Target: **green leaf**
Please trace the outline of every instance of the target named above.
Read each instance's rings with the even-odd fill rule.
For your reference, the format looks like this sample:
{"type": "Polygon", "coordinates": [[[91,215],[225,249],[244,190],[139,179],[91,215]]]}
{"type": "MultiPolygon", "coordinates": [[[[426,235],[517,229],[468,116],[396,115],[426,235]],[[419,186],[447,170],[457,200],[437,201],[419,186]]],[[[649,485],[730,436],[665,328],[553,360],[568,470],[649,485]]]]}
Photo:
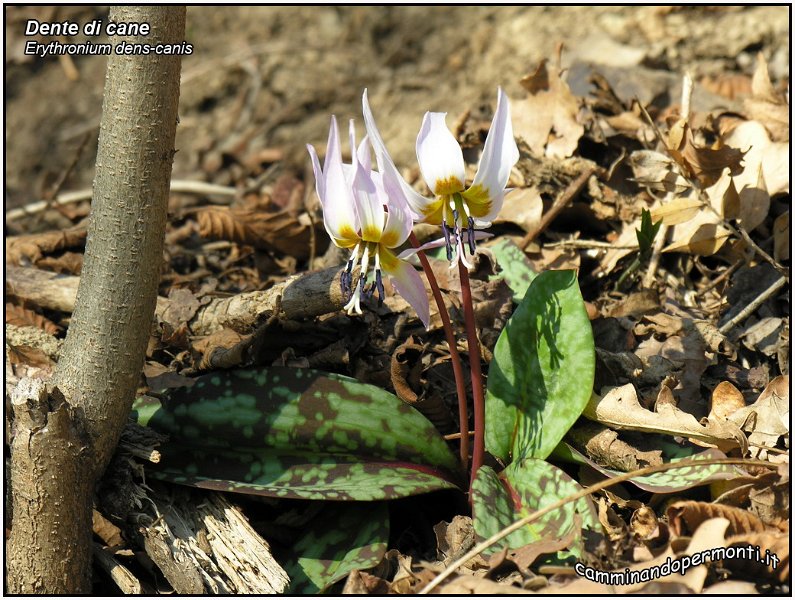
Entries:
{"type": "Polygon", "coordinates": [[[153,398],[139,399],[134,406],[140,423],[169,436],[169,441],[160,446],[161,462],[151,468],[155,477],[196,487],[291,498],[353,500],[389,499],[441,489],[456,488],[457,460],[433,425],[420,413],[384,390],[346,377],[312,370],[275,367],[267,369],[218,372],[198,378],[192,387],[169,390],[161,402],[153,398]]]}
{"type": "Polygon", "coordinates": [[[513,300],[517,303],[521,302],[528,288],[537,275],[525,253],[512,241],[506,238],[501,238],[489,248],[495,257],[500,270],[499,275],[493,276],[494,278],[503,277],[513,293],[513,300]]]}
{"type": "Polygon", "coordinates": [[[656,223],[652,223],[651,212],[643,208],[641,218],[641,229],[636,231],[639,247],[639,254],[642,261],[647,260],[651,252],[653,242],[662,224],[662,220],[658,220],[656,223]]]}
{"type": "Polygon", "coordinates": [[[533,280],[524,298],[506,325],[497,342],[489,372],[486,405],[485,444],[490,453],[506,462],[526,457],[546,458],[581,414],[591,395],[595,363],[595,353],[591,326],[586,313],[574,270],[544,272],[533,280]]]}
{"type": "MultiPolygon", "coordinates": [[[[498,475],[487,465],[480,469],[472,487],[473,521],[475,532],[481,542],[506,527],[534,512],[581,490],[580,486],[563,471],[543,460],[532,458],[526,458],[512,463],[498,475]]],[[[579,526],[581,531],[575,533],[571,553],[577,557],[581,551],[582,528],[597,529],[598,517],[592,503],[587,497],[571,502],[510,534],[491,547],[485,554],[490,554],[506,548],[513,550],[544,539],[561,539],[571,531],[572,527],[579,526]]]]}
{"type": "MultiPolygon", "coordinates": [[[[674,493],[709,484],[716,481],[730,479],[748,475],[735,465],[710,464],[696,466],[635,477],[628,481],[641,489],[655,493],[674,493]]],[[[559,445],[555,450],[556,457],[570,462],[588,465],[604,475],[610,477],[621,475],[622,472],[604,467],[594,462],[575,448],[564,442],[559,445]]],[[[674,463],[684,460],[704,460],[714,458],[726,458],[725,454],[719,450],[713,449],[697,452],[691,448],[683,449],[678,458],[672,458],[667,462],[674,463]]]]}
{"type": "Polygon", "coordinates": [[[289,594],[314,594],[326,591],[328,587],[347,576],[354,569],[365,569],[373,567],[380,563],[386,551],[389,534],[389,516],[386,504],[382,502],[352,504],[332,502],[326,503],[318,515],[302,527],[299,536],[279,561],[290,577],[289,594]]]}

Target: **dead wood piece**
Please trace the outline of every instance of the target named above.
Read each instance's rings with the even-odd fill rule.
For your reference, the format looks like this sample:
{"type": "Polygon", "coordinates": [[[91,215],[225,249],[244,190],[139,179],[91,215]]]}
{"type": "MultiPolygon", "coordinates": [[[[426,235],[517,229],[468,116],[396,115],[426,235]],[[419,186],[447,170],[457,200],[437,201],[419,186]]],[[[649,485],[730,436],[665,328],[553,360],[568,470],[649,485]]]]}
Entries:
{"type": "Polygon", "coordinates": [[[117,560],[110,551],[105,549],[99,544],[95,542],[93,545],[93,555],[97,564],[105,571],[124,594],[152,594],[151,590],[145,589],[140,580],[128,569],[117,560]]]}
{"type": "Polygon", "coordinates": [[[289,582],[288,576],[272,556],[269,545],[249,524],[240,511],[219,494],[176,489],[169,493],[165,486],[153,486],[148,495],[160,518],[152,518],[150,525],[142,530],[147,551],[179,594],[190,588],[195,593],[275,594],[284,592],[289,582]],[[195,590],[197,581],[201,582],[202,590],[195,590]]]}
{"type": "MultiPolygon", "coordinates": [[[[339,310],[346,304],[339,285],[340,266],[295,276],[277,284],[267,290],[243,293],[227,298],[216,299],[198,310],[189,324],[194,335],[208,335],[225,327],[244,332],[252,330],[263,313],[275,311],[277,300],[281,295],[281,314],[287,319],[311,318],[339,310]]],[[[6,291],[32,302],[43,308],[71,313],[74,307],[80,277],[60,275],[32,268],[7,265],[6,278],[6,291]]],[[[170,308],[171,300],[158,296],[156,312],[158,320],[170,308]]]]}
{"type": "Polygon", "coordinates": [[[36,327],[28,326],[21,327],[6,323],[5,327],[6,337],[6,344],[13,346],[25,346],[41,350],[45,355],[54,360],[57,360],[62,345],[62,341],[36,327]]]}

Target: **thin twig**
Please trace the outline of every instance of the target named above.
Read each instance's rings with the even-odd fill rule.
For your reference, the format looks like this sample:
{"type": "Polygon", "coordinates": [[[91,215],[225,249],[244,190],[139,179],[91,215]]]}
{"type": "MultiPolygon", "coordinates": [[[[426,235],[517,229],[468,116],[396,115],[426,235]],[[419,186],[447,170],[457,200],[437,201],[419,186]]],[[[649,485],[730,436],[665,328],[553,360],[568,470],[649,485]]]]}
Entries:
{"type": "Polygon", "coordinates": [[[734,263],[716,278],[703,288],[697,292],[700,296],[705,294],[714,288],[727,278],[743,265],[742,261],[738,261],[734,263]]]}
{"type": "Polygon", "coordinates": [[[555,200],[553,204],[541,220],[536,228],[528,232],[518,245],[521,249],[525,250],[535,238],[543,232],[565,207],[569,205],[579,194],[592,174],[596,173],[596,168],[592,166],[588,166],[578,177],[574,179],[559,197],[555,200]]]}
{"type": "Polygon", "coordinates": [[[668,463],[646,467],[606,479],[559,500],[515,522],[474,547],[449,565],[436,577],[419,592],[419,594],[428,594],[458,568],[508,535],[569,503],[574,502],[593,493],[622,482],[630,480],[636,477],[671,470],[719,464],[730,465],[742,464],[747,466],[774,467],[767,461],[733,458],[715,458],[717,459],[684,460],[674,463],[668,463]]]}
{"type": "MultiPolygon", "coordinates": [[[[418,250],[417,255],[420,261],[432,291],[443,326],[445,337],[449,348],[458,398],[460,433],[460,459],[463,471],[466,472],[469,459],[468,415],[467,406],[467,397],[462,364],[451,322],[439,287],[429,261],[422,250],[418,250]]],[[[419,248],[420,244],[413,230],[409,238],[414,248],[419,248]]]]}
{"type": "Polygon", "coordinates": [[[476,326],[471,290],[468,268],[459,260],[458,264],[467,341],[470,366],[470,372],[473,401],[474,423],[475,434],[474,439],[470,483],[470,503],[472,498],[471,489],[477,473],[484,461],[485,407],[481,366],[481,351],[476,326]]]}
{"type": "Polygon", "coordinates": [[[544,244],[543,248],[568,248],[591,249],[602,249],[606,250],[619,249],[625,249],[636,250],[639,248],[638,244],[630,245],[617,245],[613,243],[594,240],[587,240],[574,239],[570,240],[564,240],[556,242],[552,242],[544,244]]]}
{"type": "MultiPolygon", "coordinates": [[[[237,195],[237,189],[232,187],[219,185],[205,182],[188,180],[172,180],[170,190],[175,193],[216,195],[229,197],[237,195]]],[[[53,200],[41,200],[16,209],[10,210],[5,213],[6,221],[14,220],[44,211],[50,206],[53,200]]],[[[67,192],[58,196],[54,201],[58,206],[92,199],[93,190],[89,188],[72,192],[67,192]]]]}
{"type": "Polygon", "coordinates": [[[662,223],[655,239],[647,271],[644,276],[642,284],[644,288],[649,288],[653,284],[661,255],[662,249],[665,243],[665,238],[669,227],[662,223]]]}
{"type": "Polygon", "coordinates": [[[734,327],[749,316],[767,300],[779,289],[785,285],[787,281],[786,277],[782,276],[762,293],[758,296],[733,318],[719,328],[719,332],[725,335],[734,327]]]}

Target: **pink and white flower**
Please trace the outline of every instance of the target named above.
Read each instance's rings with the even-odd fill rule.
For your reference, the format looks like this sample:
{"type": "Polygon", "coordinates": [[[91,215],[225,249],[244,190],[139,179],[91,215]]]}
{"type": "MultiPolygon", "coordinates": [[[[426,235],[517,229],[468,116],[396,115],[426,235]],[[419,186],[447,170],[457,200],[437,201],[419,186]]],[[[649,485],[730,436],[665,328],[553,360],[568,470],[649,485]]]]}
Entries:
{"type": "Polygon", "coordinates": [[[446,113],[426,112],[416,143],[416,151],[420,169],[433,197],[427,198],[413,190],[399,175],[387,152],[377,128],[365,92],[363,98],[363,109],[368,136],[371,140],[381,173],[394,173],[399,178],[400,186],[416,221],[442,225],[449,260],[453,260],[453,245],[455,245],[456,263],[459,258],[466,264],[466,249],[475,254],[475,230],[489,226],[501,209],[511,169],[520,156],[514,139],[508,99],[502,89],[498,88],[497,106],[474,180],[469,187],[465,187],[465,165],[461,148],[445,122],[446,113]]]}
{"type": "MultiPolygon", "coordinates": [[[[335,246],[353,250],[341,278],[343,293],[351,295],[345,308],[349,314],[362,314],[361,305],[362,296],[370,297],[377,292],[380,304],[384,295],[382,272],[386,274],[399,294],[413,307],[426,327],[429,323],[429,304],[421,278],[412,265],[395,255],[393,250],[403,244],[411,232],[412,216],[404,192],[404,184],[390,158],[385,156],[392,168],[380,169],[379,173],[371,170],[370,141],[367,135],[356,148],[355,133],[352,120],[350,126],[352,164],[343,164],[339,135],[336,119],[332,117],[325,160],[322,169],[315,149],[308,145],[316,180],[316,189],[323,208],[324,225],[335,246]],[[359,264],[361,268],[357,281],[353,283],[353,270],[359,264]],[[370,288],[366,284],[371,273],[370,288]]],[[[376,153],[380,168],[384,157],[376,153]]]]}

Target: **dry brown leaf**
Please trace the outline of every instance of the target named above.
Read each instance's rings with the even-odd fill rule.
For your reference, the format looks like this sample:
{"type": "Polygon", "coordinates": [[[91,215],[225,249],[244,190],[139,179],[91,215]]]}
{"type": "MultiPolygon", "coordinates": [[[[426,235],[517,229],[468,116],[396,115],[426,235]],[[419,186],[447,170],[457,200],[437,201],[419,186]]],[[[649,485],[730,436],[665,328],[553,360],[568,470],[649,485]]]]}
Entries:
{"type": "Polygon", "coordinates": [[[731,382],[725,381],[719,383],[712,392],[711,397],[709,418],[714,419],[725,419],[741,408],[745,407],[745,400],[743,395],[731,382]]]}
{"type": "Polygon", "coordinates": [[[651,465],[662,464],[662,456],[660,451],[642,451],[619,439],[617,432],[597,424],[585,422],[581,425],[577,425],[570,430],[568,438],[575,446],[600,465],[625,472],[651,465]]]}
{"type": "Polygon", "coordinates": [[[761,51],[758,55],[758,63],[751,84],[751,97],[745,99],[744,104],[747,112],[751,119],[761,122],[770,133],[772,140],[779,142],[789,142],[789,123],[790,109],[787,98],[777,92],[770,81],[767,63],[761,51]]]}
{"type": "Polygon", "coordinates": [[[252,343],[253,335],[243,335],[229,328],[225,328],[193,343],[192,348],[203,355],[199,367],[202,371],[223,368],[231,368],[241,365],[244,361],[246,352],[252,343]]]}
{"type": "Polygon", "coordinates": [[[704,209],[703,203],[697,199],[686,197],[675,197],[650,211],[653,223],[661,219],[664,225],[674,225],[688,221],[694,217],[698,212],[704,209]]]}
{"type": "Polygon", "coordinates": [[[737,507],[697,501],[680,501],[669,505],[666,512],[669,525],[674,533],[678,536],[684,536],[689,535],[693,532],[706,520],[718,517],[722,517],[728,520],[730,524],[727,530],[727,535],[734,535],[746,533],[763,532],[766,528],[764,524],[756,515],[737,507]]]}
{"type": "Polygon", "coordinates": [[[475,534],[471,517],[456,515],[450,523],[442,521],[433,527],[437,542],[437,557],[445,567],[468,551],[475,543],[475,534]]]}
{"type": "Polygon", "coordinates": [[[57,335],[60,331],[60,327],[45,317],[30,309],[10,303],[5,303],[5,323],[21,327],[35,327],[42,330],[51,335],[57,335]]]}
{"type": "Polygon", "coordinates": [[[630,527],[634,534],[638,536],[641,540],[646,540],[653,537],[658,530],[659,526],[659,522],[655,513],[650,507],[643,505],[634,511],[630,519],[630,527]]]}
{"type": "Polygon", "coordinates": [[[752,445],[768,447],[775,447],[779,437],[789,434],[790,408],[789,375],[783,375],[775,378],[768,384],[754,403],[733,413],[729,418],[733,422],[743,430],[750,433],[748,440],[752,445]]]}
{"type": "Polygon", "coordinates": [[[471,595],[475,594],[488,596],[505,595],[513,595],[534,594],[534,592],[522,589],[521,587],[495,582],[484,578],[471,575],[461,575],[440,586],[434,590],[434,594],[447,595],[471,595]]]}
{"type": "Polygon", "coordinates": [[[143,371],[148,387],[152,390],[162,390],[172,388],[188,387],[194,384],[195,380],[179,374],[165,366],[154,361],[147,361],[144,366],[143,371]]]}
{"type": "Polygon", "coordinates": [[[717,224],[718,218],[710,212],[703,211],[687,222],[680,225],[670,234],[675,241],[664,248],[661,252],[684,252],[690,254],[702,256],[710,256],[716,253],[728,239],[731,234],[728,230],[717,224]]]}
{"type": "Polygon", "coordinates": [[[773,231],[774,241],[773,256],[776,261],[786,261],[790,260],[790,246],[791,242],[790,227],[790,212],[789,210],[777,217],[773,224],[773,231]]]}
{"type": "Polygon", "coordinates": [[[634,386],[630,383],[620,387],[614,388],[602,397],[592,396],[583,413],[584,416],[614,429],[622,429],[664,434],[692,438],[717,447],[724,451],[739,447],[745,453],[748,443],[741,431],[731,423],[705,419],[702,425],[692,416],[667,403],[660,404],[657,412],[649,411],[640,405],[634,386]]]}
{"type": "Polygon", "coordinates": [[[13,366],[26,366],[33,367],[44,370],[50,370],[55,364],[45,352],[41,349],[23,345],[12,346],[6,343],[7,357],[13,366]]]}
{"type": "Polygon", "coordinates": [[[729,132],[724,138],[724,142],[728,145],[745,151],[743,172],[735,176],[735,186],[741,193],[744,187],[755,188],[760,178],[759,172],[761,166],[762,178],[766,185],[766,190],[770,196],[788,192],[790,188],[789,170],[790,162],[790,149],[788,143],[772,141],[767,131],[762,124],[756,121],[747,121],[740,124],[729,132]]]}
{"type": "Polygon", "coordinates": [[[692,188],[691,183],[680,173],[672,159],[665,154],[650,150],[637,150],[630,155],[630,162],[636,182],[647,187],[652,190],[677,194],[681,194],[692,188]]]}
{"type": "Polygon", "coordinates": [[[732,536],[726,539],[726,546],[745,548],[759,549],[759,555],[763,562],[755,560],[727,559],[723,561],[724,566],[732,571],[735,576],[743,576],[750,577],[753,582],[760,576],[786,584],[790,579],[790,550],[791,542],[789,534],[769,531],[758,533],[751,533],[732,536]],[[773,560],[774,555],[777,560],[773,560]]]}
{"type": "Polygon", "coordinates": [[[699,81],[699,84],[709,91],[729,99],[733,99],[751,94],[751,78],[745,74],[728,73],[724,74],[720,74],[714,77],[706,76],[699,81]]]}
{"type": "Polygon", "coordinates": [[[624,522],[608,504],[606,498],[598,498],[598,519],[609,539],[613,542],[617,542],[623,539],[626,535],[627,526],[624,522]]]}
{"type": "Polygon", "coordinates": [[[277,212],[265,212],[261,210],[252,210],[246,207],[229,208],[225,207],[204,207],[196,213],[200,236],[205,238],[230,241],[255,247],[261,249],[280,252],[301,259],[308,257],[310,237],[310,226],[309,221],[294,213],[285,211],[277,212]]]}
{"type": "Polygon", "coordinates": [[[16,236],[6,238],[6,250],[5,261],[19,266],[25,260],[35,264],[45,255],[69,248],[84,247],[87,231],[86,227],[76,227],[71,229],[16,236]]]}
{"type": "Polygon", "coordinates": [[[547,60],[543,60],[535,72],[523,78],[520,82],[530,94],[525,99],[511,101],[511,111],[514,133],[525,141],[535,155],[551,158],[566,158],[572,156],[584,131],[584,127],[576,121],[580,103],[570,90],[568,85],[560,78],[560,67],[547,68],[547,60]]]}
{"type": "Polygon", "coordinates": [[[505,196],[504,203],[502,208],[498,216],[494,221],[496,223],[511,223],[518,226],[527,232],[535,229],[541,220],[543,209],[543,202],[539,190],[535,187],[524,188],[516,189],[505,196]]]}
{"type": "Polygon", "coordinates": [[[124,540],[121,534],[121,530],[96,510],[93,510],[92,516],[93,526],[93,533],[99,536],[103,541],[107,547],[118,547],[124,545],[124,540]]]}
{"type": "Polygon", "coordinates": [[[732,175],[737,175],[743,170],[742,163],[745,152],[729,146],[718,140],[712,147],[698,146],[695,141],[694,135],[689,123],[681,119],[671,126],[667,142],[668,150],[689,177],[698,181],[701,188],[708,188],[718,181],[724,171],[727,167],[732,175]]]}
{"type": "Polygon", "coordinates": [[[57,273],[62,273],[74,275],[80,275],[82,270],[83,260],[83,254],[68,251],[57,257],[46,256],[37,261],[36,264],[38,267],[53,271],[57,273]]]}
{"type": "Polygon", "coordinates": [[[366,572],[355,569],[349,573],[342,591],[342,595],[372,595],[385,596],[389,591],[389,586],[388,582],[381,578],[366,572]]]}

